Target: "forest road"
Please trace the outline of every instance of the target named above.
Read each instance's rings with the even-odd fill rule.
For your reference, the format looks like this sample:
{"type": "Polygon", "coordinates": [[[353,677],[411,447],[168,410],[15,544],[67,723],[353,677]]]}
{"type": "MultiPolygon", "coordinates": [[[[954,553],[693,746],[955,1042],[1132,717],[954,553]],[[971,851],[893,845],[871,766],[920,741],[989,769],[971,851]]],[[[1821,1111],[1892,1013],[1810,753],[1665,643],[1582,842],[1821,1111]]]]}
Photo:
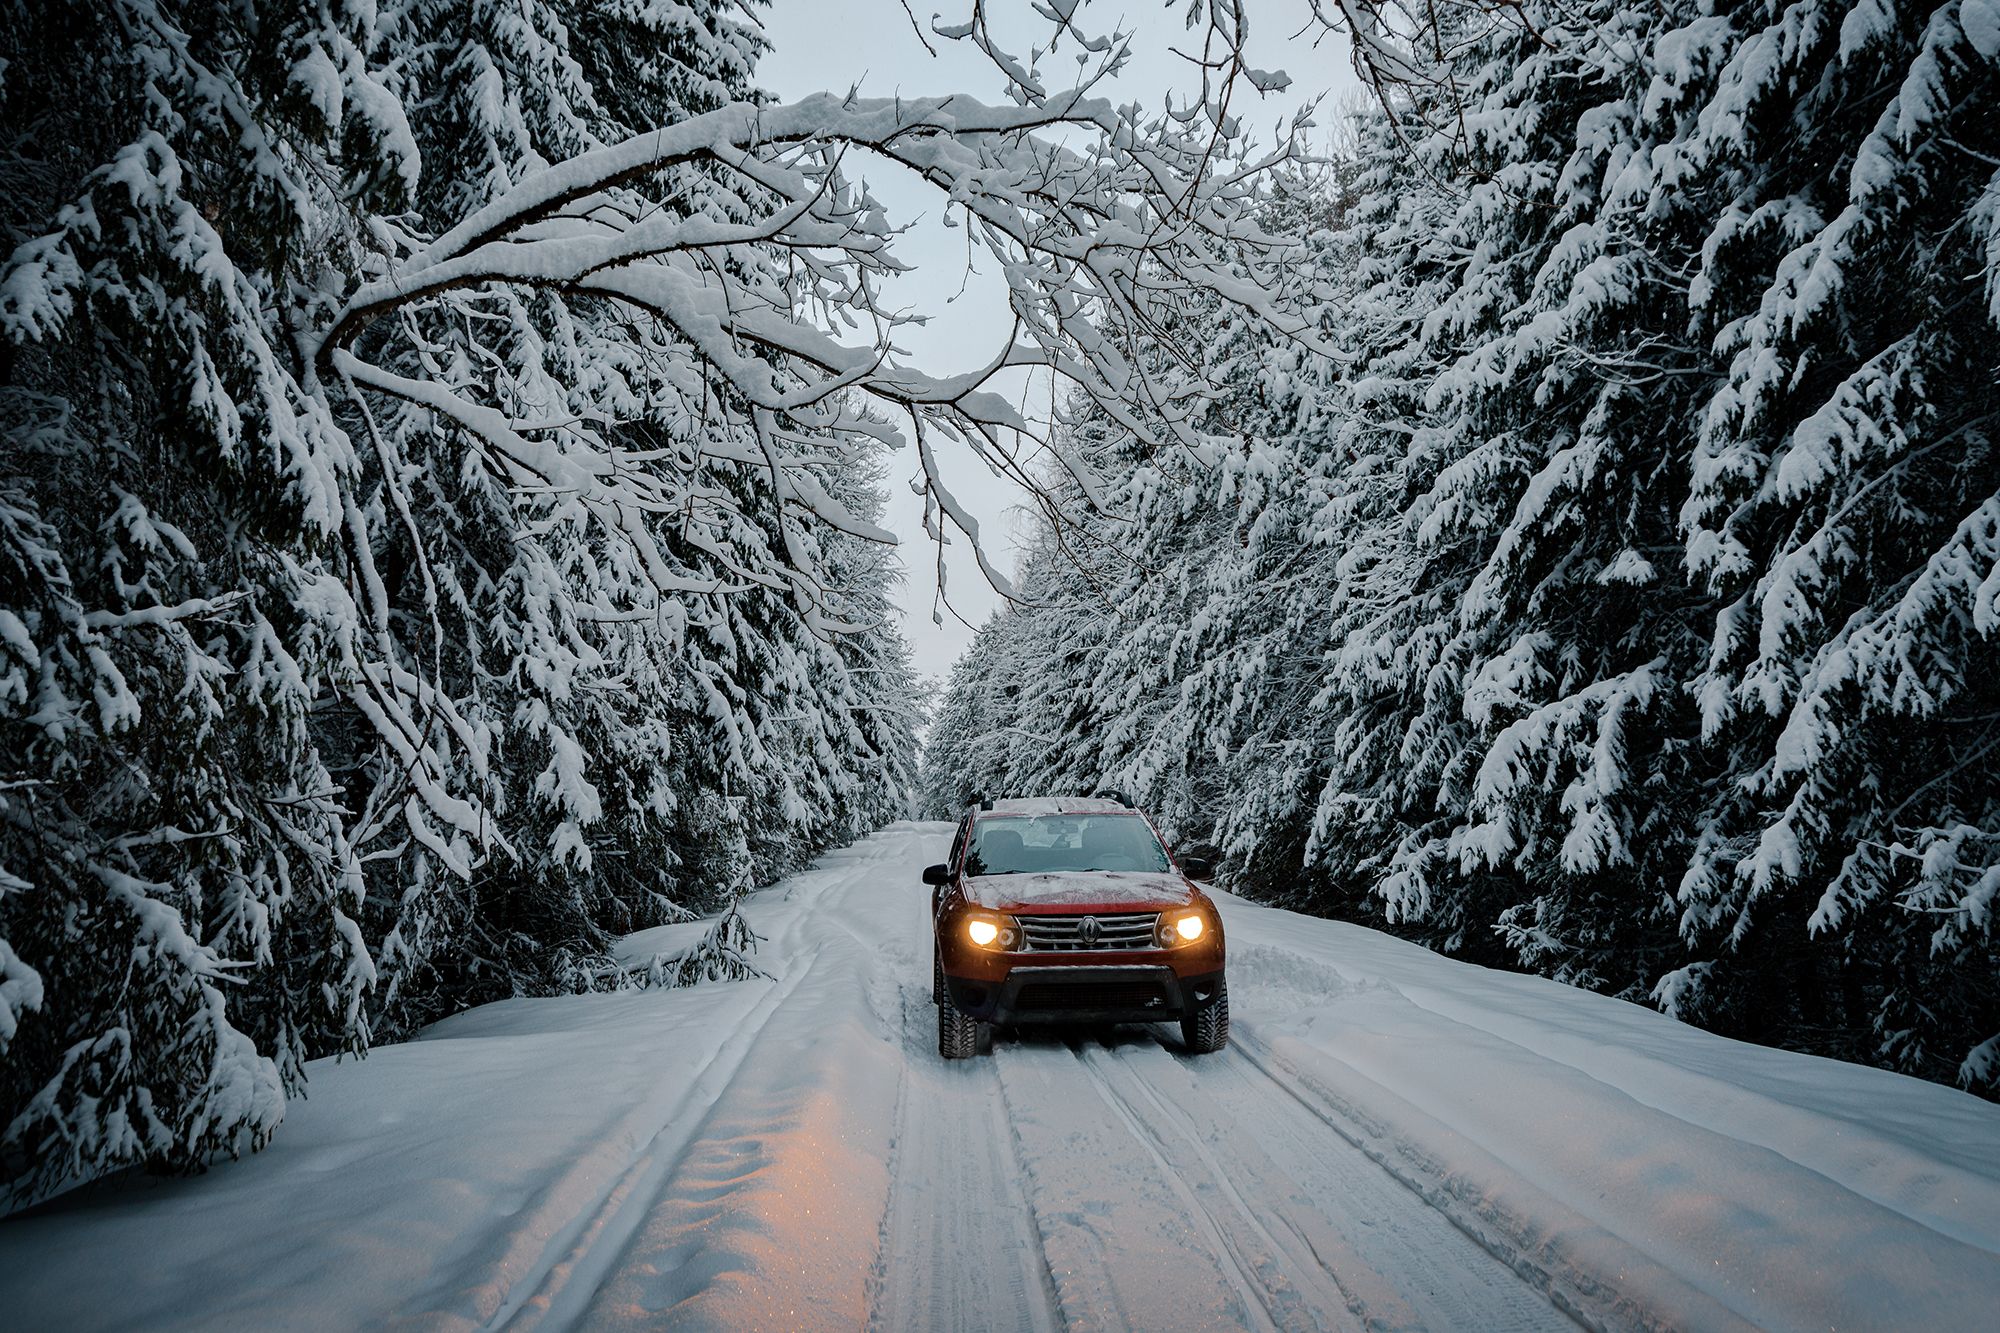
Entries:
{"type": "MultiPolygon", "coordinates": [[[[1228,932],[1233,1038],[1224,1052],[1192,1057],[1166,1026],[999,1036],[972,1061],[937,1056],[924,866],[945,856],[950,825],[901,823],[881,831],[744,900],[765,979],[667,989],[509,999],[467,1010],[356,1062],[318,1061],[270,1147],[194,1179],[113,1178],[0,1222],[0,1329],[512,1329],[923,1330],[1182,1329],[1988,1329],[2000,1304],[2000,1108],[1957,1091],[1882,1071],[1734,1042],[1605,995],[1451,960],[1380,932],[1216,895],[1228,932]]],[[[705,933],[700,923],[642,930],[619,946],[636,966],[705,933]]]]}
{"type": "Polygon", "coordinates": [[[863,1327],[886,1329],[1474,1328],[1495,1331],[1574,1327],[1565,1294],[1427,1201],[1423,1185],[1399,1178],[1342,1132],[1342,1111],[1277,1071],[1258,1045],[1263,1009],[1253,968],[1232,967],[1237,1041],[1223,1053],[1193,1058],[1181,1050],[1177,1028],[1143,1027],[998,1036],[974,1061],[947,1064],[936,1052],[924,866],[945,856],[949,825],[901,825],[825,859],[761,906],[759,962],[778,977],[770,999],[744,1022],[744,1042],[703,1121],[673,1163],[620,1195],[627,1218],[594,1219],[544,1271],[523,1281],[490,1327],[863,1327]]]}

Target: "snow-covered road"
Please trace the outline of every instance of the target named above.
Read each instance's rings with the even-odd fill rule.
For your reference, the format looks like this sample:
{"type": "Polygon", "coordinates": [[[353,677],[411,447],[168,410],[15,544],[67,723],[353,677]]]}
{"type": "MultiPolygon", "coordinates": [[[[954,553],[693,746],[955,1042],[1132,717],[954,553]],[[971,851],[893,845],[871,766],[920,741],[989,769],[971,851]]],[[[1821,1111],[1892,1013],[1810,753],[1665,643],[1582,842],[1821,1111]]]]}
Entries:
{"type": "Polygon", "coordinates": [[[1571,1326],[1978,1327],[2000,1306],[2000,1107],[1889,1074],[1727,1042],[1607,998],[1457,964],[1372,932],[1225,899],[1236,1042],[1216,1057],[1185,1057],[1169,1029],[999,1040],[990,1057],[948,1066],[936,1056],[921,866],[943,856],[948,826],[898,824],[758,897],[751,908],[772,980],[664,992],[508,1002],[465,1013],[359,1064],[321,1064],[271,1150],[193,1181],[122,1180],[0,1224],[0,1321],[11,1327],[310,1327],[1117,1328],[1546,1328],[1571,1326]]]}

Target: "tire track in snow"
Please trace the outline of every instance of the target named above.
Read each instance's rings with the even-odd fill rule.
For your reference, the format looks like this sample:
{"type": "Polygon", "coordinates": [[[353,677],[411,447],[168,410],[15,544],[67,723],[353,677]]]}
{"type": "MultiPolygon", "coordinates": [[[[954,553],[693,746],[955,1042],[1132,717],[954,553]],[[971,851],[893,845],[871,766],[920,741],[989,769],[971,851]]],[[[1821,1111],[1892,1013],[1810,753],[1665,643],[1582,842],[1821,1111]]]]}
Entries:
{"type": "Polygon", "coordinates": [[[1374,1119],[1277,1052],[1268,1043],[1239,1027],[1234,1039],[1262,1080],[1310,1115],[1402,1189],[1425,1210],[1449,1223],[1454,1229],[1542,1295],[1565,1319],[1589,1329],[1655,1326],[1653,1322],[1614,1290],[1602,1289],[1592,1278],[1572,1272],[1559,1272],[1535,1256],[1532,1244],[1521,1243],[1521,1227],[1509,1219],[1492,1216],[1481,1200],[1461,1198],[1444,1170],[1406,1149],[1399,1150],[1391,1127],[1374,1119]]]}
{"type": "Polygon", "coordinates": [[[805,940],[822,949],[822,962],[775,1014],[727,1095],[714,1107],[624,1251],[575,1321],[580,1328],[714,1328],[855,1329],[868,1323],[875,1294],[871,1278],[882,1261],[883,1219],[890,1206],[897,1103],[907,1065],[899,1042],[900,1000],[882,990],[880,975],[910,904],[918,859],[936,838],[928,829],[893,828],[866,845],[865,860],[803,889],[781,889],[765,900],[801,900],[806,908],[795,929],[776,936],[775,956],[805,940]]]}
{"type": "Polygon", "coordinates": [[[1004,1105],[1064,1321],[1072,1328],[1276,1328],[1256,1280],[1246,1273],[1212,1218],[1203,1210],[1174,1163],[1120,1114],[1116,1103],[1072,1046],[1043,1038],[996,1043],[993,1053],[1004,1105]]]}
{"type": "MultiPolygon", "coordinates": [[[[924,896],[905,898],[899,885],[889,902],[889,913],[872,920],[875,966],[870,977],[869,1004],[894,1031],[901,1062],[889,1164],[891,1187],[882,1218],[877,1262],[870,1276],[868,1328],[879,1330],[1003,1327],[1049,1331],[1063,1327],[1040,1236],[1035,1230],[1001,1105],[997,1076],[985,1062],[947,1063],[935,1050],[935,1016],[928,965],[931,947],[924,896]],[[1013,1220],[996,1240],[992,1221],[995,1215],[1013,1220]]],[[[926,862],[943,856],[949,833],[926,835],[926,862]]]]}
{"type": "MultiPolygon", "coordinates": [[[[1010,1328],[1050,1331],[1064,1326],[1043,1243],[1026,1196],[996,1073],[986,1062],[947,1063],[935,1051],[935,1012],[927,982],[901,984],[903,1074],[891,1165],[892,1183],[868,1327],[879,1330],[1010,1328]]],[[[914,968],[906,957],[884,957],[884,965],[914,968]]]]}
{"type": "Polygon", "coordinates": [[[787,997],[801,984],[818,960],[818,952],[777,984],[711,1060],[670,1114],[637,1152],[627,1169],[607,1185],[594,1205],[553,1235],[535,1269],[513,1286],[506,1302],[483,1326],[489,1330],[534,1327],[547,1320],[560,1324],[578,1312],[612,1269],[709,1112],[722,1097],[745,1063],[758,1037],[787,997]]]}
{"type": "MultiPolygon", "coordinates": [[[[1171,1144],[1150,1128],[1093,1063],[1088,1046],[1079,1046],[1073,1052],[1098,1096],[1161,1169],[1254,1319],[1254,1327],[1279,1329],[1344,1327],[1323,1322],[1299,1299],[1299,1293],[1281,1274],[1274,1272],[1276,1242],[1239,1203],[1235,1221],[1201,1200],[1203,1187],[1226,1193],[1220,1172],[1211,1173],[1206,1180],[1191,1179],[1187,1167],[1173,1161],[1171,1144]],[[1254,1235],[1248,1243],[1236,1233],[1247,1223],[1254,1235]]],[[[1335,1291],[1334,1307],[1346,1304],[1344,1295],[1335,1291]]]]}
{"type": "MultiPolygon", "coordinates": [[[[1585,1220],[1554,1204],[1532,1216],[1513,1214],[1471,1186],[1411,1140],[1409,1120],[1428,1121],[1428,1114],[1327,1052],[1303,1046],[1313,1064],[1331,1063],[1336,1069],[1313,1071],[1286,1055],[1240,1013],[1233,1040],[1257,1079],[1333,1135],[1323,1142],[1342,1144],[1434,1217],[1441,1219],[1534,1291],[1570,1323],[1593,1329],[1660,1329],[1668,1326],[1620,1289],[1617,1279],[1632,1266],[1649,1267],[1652,1259],[1618,1239],[1613,1245],[1625,1257],[1592,1269],[1573,1262],[1563,1229],[1585,1220]],[[1374,1092],[1383,1104],[1371,1112],[1361,1098],[1346,1095],[1324,1076],[1336,1073],[1341,1083],[1374,1092]]],[[[1323,962],[1277,943],[1244,940],[1232,950],[1238,969],[1249,963],[1251,985],[1242,992],[1285,1005],[1309,1005],[1322,996],[1379,990],[1408,1001],[1400,989],[1382,980],[1351,981],[1323,962]]],[[[1715,1317],[1727,1316],[1720,1307],[1696,1305],[1715,1317]]],[[[1408,1219],[1422,1214],[1403,1209],[1397,1216],[1408,1219]]]]}
{"type": "Polygon", "coordinates": [[[1229,1182],[1228,1195],[1249,1215],[1261,1215],[1280,1241],[1289,1233],[1331,1277],[1372,1328],[1474,1327],[1498,1331],[1572,1327],[1569,1316],[1553,1306],[1544,1290],[1464,1232],[1463,1228],[1306,1109],[1251,1058],[1242,1034],[1226,1056],[1188,1060],[1159,1045],[1116,1048],[1100,1065],[1118,1068],[1221,1180],[1229,1182]]]}
{"type": "MultiPolygon", "coordinates": [[[[1260,1299],[1279,1327],[1317,1329],[1413,1325],[1411,1318],[1383,1318],[1384,1313],[1400,1313],[1394,1291],[1385,1287],[1368,1292],[1352,1289],[1340,1269],[1371,1276],[1360,1263],[1336,1265],[1328,1256],[1350,1257],[1345,1242],[1322,1221],[1288,1205],[1279,1171],[1259,1171],[1243,1149],[1217,1145],[1213,1116],[1207,1134],[1194,1125],[1186,1108],[1200,1089],[1177,1087],[1171,1100],[1155,1085],[1160,1069],[1143,1070],[1118,1046],[1083,1049],[1083,1060],[1134,1132],[1151,1140],[1162,1160],[1184,1159],[1180,1171],[1197,1195],[1197,1203],[1229,1245],[1241,1269],[1265,1288],[1260,1299]],[[1226,1203],[1234,1222],[1220,1209],[1198,1201],[1209,1190],[1226,1203]],[[1253,1202],[1244,1191],[1261,1187],[1265,1193],[1253,1202]],[[1231,1233],[1248,1230],[1249,1239],[1231,1233]]],[[[1161,1045],[1150,1045],[1143,1053],[1165,1061],[1177,1073],[1184,1073],[1161,1045]]],[[[1225,1134],[1248,1134],[1247,1124],[1226,1127],[1225,1134]]],[[[1211,1056],[1203,1068],[1207,1073],[1215,1063],[1211,1056]]]]}
{"type": "MultiPolygon", "coordinates": [[[[551,1234],[539,1257],[522,1276],[509,1284],[502,1304],[481,1326],[488,1330],[535,1327],[547,1322],[558,1328],[574,1321],[612,1272],[693,1142],[742,1069],[772,1018],[818,966],[822,950],[816,946],[804,959],[792,965],[757,1004],[635,1150],[627,1166],[600,1189],[591,1203],[551,1234]]],[[[891,845],[868,857],[841,857],[829,880],[804,896],[795,887],[784,899],[800,906],[774,934],[773,945],[789,947],[810,905],[865,874],[903,849],[891,845]]]]}

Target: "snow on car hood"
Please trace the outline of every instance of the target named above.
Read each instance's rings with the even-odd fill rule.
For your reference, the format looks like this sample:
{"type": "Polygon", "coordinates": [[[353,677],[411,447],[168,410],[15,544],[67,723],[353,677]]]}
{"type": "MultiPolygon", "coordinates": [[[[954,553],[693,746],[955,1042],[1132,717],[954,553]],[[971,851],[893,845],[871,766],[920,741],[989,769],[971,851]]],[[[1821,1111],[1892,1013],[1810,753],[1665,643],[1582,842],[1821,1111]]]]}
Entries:
{"type": "Polygon", "coordinates": [[[966,896],[973,904],[992,910],[1121,904],[1138,909],[1174,907],[1191,902],[1192,892],[1185,880],[1173,873],[1092,871],[1000,874],[967,877],[966,896]]]}

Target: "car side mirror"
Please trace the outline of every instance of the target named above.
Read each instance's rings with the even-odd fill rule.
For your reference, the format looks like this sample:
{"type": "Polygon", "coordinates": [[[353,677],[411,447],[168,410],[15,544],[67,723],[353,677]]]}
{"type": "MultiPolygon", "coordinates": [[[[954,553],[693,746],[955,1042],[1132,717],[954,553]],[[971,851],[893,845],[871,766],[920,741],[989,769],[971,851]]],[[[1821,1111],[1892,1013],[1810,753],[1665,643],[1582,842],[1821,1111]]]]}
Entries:
{"type": "Polygon", "coordinates": [[[928,866],[922,872],[923,883],[930,886],[942,886],[948,884],[952,878],[950,865],[941,863],[928,866]]]}
{"type": "Polygon", "coordinates": [[[1215,863],[1210,857],[1199,855],[1189,855],[1180,859],[1180,866],[1184,874],[1193,879],[1203,881],[1212,879],[1215,873],[1215,863]]]}

